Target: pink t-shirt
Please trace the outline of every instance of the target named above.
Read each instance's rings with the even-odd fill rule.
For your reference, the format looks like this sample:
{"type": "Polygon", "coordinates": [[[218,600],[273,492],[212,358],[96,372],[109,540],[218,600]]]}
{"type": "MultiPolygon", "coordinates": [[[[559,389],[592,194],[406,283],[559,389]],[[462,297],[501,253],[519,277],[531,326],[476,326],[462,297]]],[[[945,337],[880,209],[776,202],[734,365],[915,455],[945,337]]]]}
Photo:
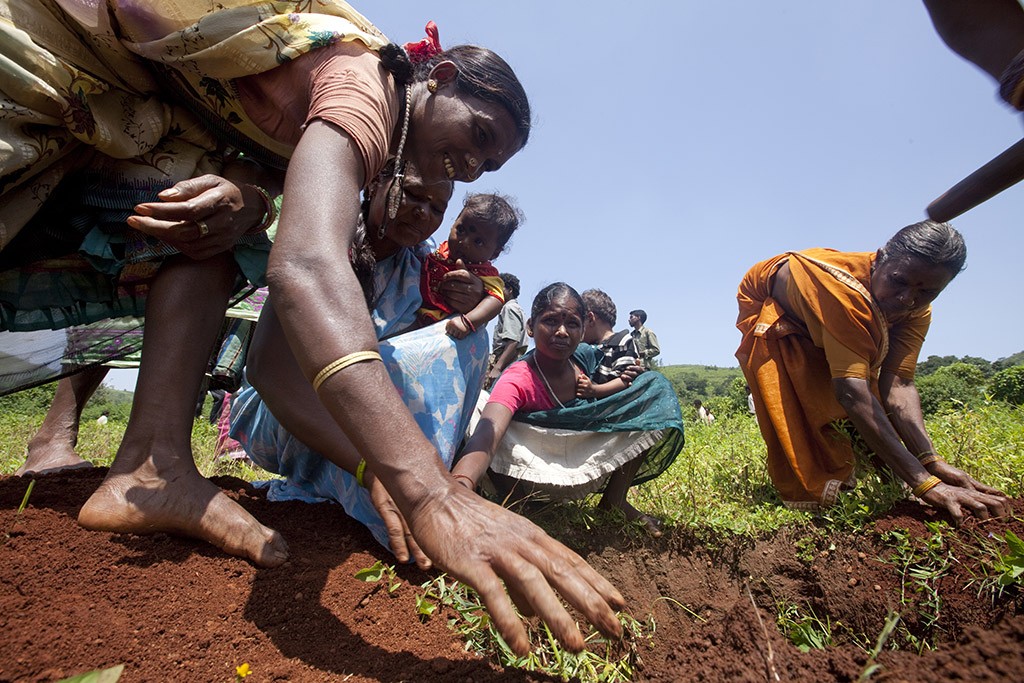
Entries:
{"type": "Polygon", "coordinates": [[[509,366],[498,379],[491,393],[488,404],[495,403],[507,407],[513,414],[517,412],[531,412],[541,410],[550,410],[556,407],[541,379],[529,363],[525,361],[517,361],[509,366]]]}

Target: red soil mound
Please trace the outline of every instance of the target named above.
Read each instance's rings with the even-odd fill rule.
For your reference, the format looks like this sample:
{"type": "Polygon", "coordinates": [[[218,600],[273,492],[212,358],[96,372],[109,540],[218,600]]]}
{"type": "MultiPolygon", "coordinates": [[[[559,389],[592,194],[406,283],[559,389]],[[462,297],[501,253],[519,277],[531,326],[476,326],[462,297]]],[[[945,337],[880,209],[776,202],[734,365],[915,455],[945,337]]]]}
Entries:
{"type": "MultiPolygon", "coordinates": [[[[243,661],[254,671],[246,681],[514,681],[551,679],[498,667],[467,653],[441,614],[421,623],[414,606],[419,587],[429,576],[411,567],[398,568],[404,584],[394,592],[354,578],[356,571],[391,557],[336,506],[270,503],[244,482],[224,478],[216,481],[263,522],[285,534],[294,558],[279,569],[260,569],[197,542],[166,536],[121,536],[79,529],[74,516],[106,471],[92,470],[40,477],[23,514],[16,514],[28,481],[15,478],[0,479],[0,551],[0,681],[51,681],[92,669],[126,664],[122,681],[229,681],[243,661]]],[[[882,652],[873,681],[1024,680],[1024,612],[1019,594],[1011,589],[994,603],[989,594],[978,595],[979,552],[986,536],[1010,529],[1024,538],[1024,524],[1012,518],[947,532],[941,551],[954,558],[932,583],[936,594],[915,591],[881,539],[885,531],[906,530],[910,539],[928,537],[931,512],[911,503],[898,507],[872,530],[809,541],[787,533],[744,546],[733,543],[713,550],[679,533],[641,544],[618,535],[567,532],[563,540],[583,554],[624,593],[636,619],[655,623],[653,635],[639,647],[643,663],[638,680],[750,680],[856,681],[869,659],[856,634],[869,634],[869,649],[891,611],[901,612],[905,629],[889,641],[906,647],[914,637],[935,644],[935,650],[882,652]],[[833,646],[801,653],[777,627],[775,618],[782,604],[798,605],[831,624],[833,646]]]]}

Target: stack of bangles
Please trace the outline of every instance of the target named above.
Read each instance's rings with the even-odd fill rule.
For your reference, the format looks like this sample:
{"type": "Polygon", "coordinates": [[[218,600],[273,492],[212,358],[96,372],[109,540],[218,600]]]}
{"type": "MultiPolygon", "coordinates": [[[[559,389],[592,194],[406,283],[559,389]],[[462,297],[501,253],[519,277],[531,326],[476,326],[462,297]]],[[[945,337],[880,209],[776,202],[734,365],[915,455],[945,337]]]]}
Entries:
{"type": "Polygon", "coordinates": [[[255,234],[266,231],[277,220],[277,209],[268,191],[258,185],[252,184],[247,184],[247,186],[253,189],[259,194],[264,210],[263,217],[259,224],[248,230],[245,234],[255,234]]]}
{"type": "Polygon", "coordinates": [[[464,314],[460,314],[460,317],[465,326],[468,327],[471,332],[476,332],[476,327],[468,317],[464,314]]]}
{"type": "Polygon", "coordinates": [[[914,487],[912,492],[915,497],[920,498],[926,493],[942,482],[942,480],[935,476],[930,476],[915,487],[914,487]]]}
{"type": "Polygon", "coordinates": [[[375,360],[382,361],[380,353],[376,351],[359,351],[344,356],[326,365],[323,369],[319,371],[312,381],[312,385],[315,391],[319,391],[319,388],[332,376],[338,372],[356,363],[375,360]]]}
{"type": "Polygon", "coordinates": [[[916,456],[922,466],[926,466],[938,462],[944,462],[943,458],[932,451],[926,451],[916,456]]]}

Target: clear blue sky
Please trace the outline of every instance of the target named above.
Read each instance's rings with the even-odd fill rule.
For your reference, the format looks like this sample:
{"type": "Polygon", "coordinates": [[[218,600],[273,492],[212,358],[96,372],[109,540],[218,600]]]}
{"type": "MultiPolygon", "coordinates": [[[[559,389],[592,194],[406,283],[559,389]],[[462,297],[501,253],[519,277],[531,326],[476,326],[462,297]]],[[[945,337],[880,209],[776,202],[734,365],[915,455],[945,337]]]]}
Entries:
{"type": "MultiPolygon", "coordinates": [[[[474,42],[494,49],[514,67],[529,94],[535,122],[529,145],[498,172],[469,185],[459,185],[440,235],[446,235],[465,192],[496,190],[514,196],[528,219],[496,266],[522,278],[524,308],[543,285],[562,279],[580,290],[597,286],[610,294],[618,306],[620,328],[631,308],[645,308],[663,347],[662,362],[733,366],[737,343],[735,289],[751,264],[785,250],[824,246],[856,251],[876,249],[900,227],[924,218],[924,207],[943,191],[1021,137],[1021,120],[997,98],[990,78],[949,51],[935,33],[921,2],[862,1],[719,2],[508,2],[391,0],[385,3],[353,3],[396,43],[420,39],[427,19],[437,21],[443,46],[474,42]]],[[[933,325],[921,355],[978,355],[993,360],[1024,349],[1024,318],[1006,313],[1009,292],[1016,291],[1024,238],[1014,227],[1024,215],[1024,183],[953,221],[968,241],[968,267],[936,301],[933,325]]]]}

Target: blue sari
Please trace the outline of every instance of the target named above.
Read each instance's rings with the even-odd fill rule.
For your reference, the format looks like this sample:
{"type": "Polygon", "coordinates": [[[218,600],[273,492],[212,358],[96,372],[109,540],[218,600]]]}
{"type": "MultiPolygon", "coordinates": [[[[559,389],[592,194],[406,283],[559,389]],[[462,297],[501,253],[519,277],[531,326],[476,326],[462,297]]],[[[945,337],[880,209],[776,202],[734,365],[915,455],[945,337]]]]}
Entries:
{"type": "MultiPolygon", "coordinates": [[[[399,332],[414,321],[421,302],[419,291],[422,256],[434,247],[426,241],[413,249],[404,249],[376,264],[373,286],[377,295],[371,315],[380,343],[380,352],[392,381],[426,438],[433,444],[447,469],[451,469],[456,451],[466,433],[476,399],[482,387],[489,349],[487,334],[483,328],[460,341],[446,335],[444,322],[403,334],[399,332]]],[[[360,486],[353,476],[314,451],[281,426],[252,387],[245,383],[232,405],[230,435],[240,442],[251,459],[266,470],[282,475],[285,479],[262,482],[269,500],[333,501],[341,504],[350,516],[364,524],[381,544],[390,548],[385,526],[371,502],[367,490],[360,486]]]]}

